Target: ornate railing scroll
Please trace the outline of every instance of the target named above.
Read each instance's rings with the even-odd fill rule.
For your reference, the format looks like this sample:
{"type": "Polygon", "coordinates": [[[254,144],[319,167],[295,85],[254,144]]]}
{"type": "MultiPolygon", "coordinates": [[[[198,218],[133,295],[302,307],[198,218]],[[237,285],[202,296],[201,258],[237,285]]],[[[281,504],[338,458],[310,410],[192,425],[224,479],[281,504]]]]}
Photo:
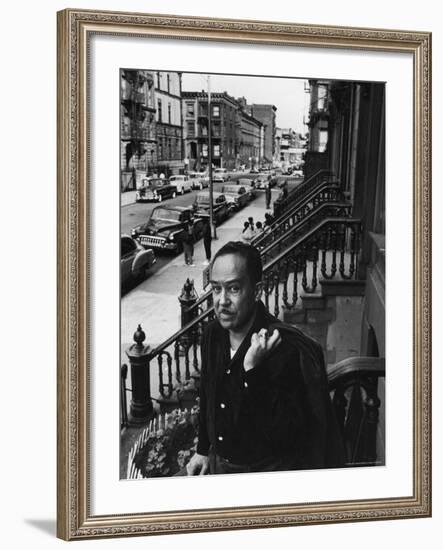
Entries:
{"type": "Polygon", "coordinates": [[[380,407],[381,403],[380,390],[380,380],[385,377],[385,359],[374,357],[350,357],[338,363],[329,369],[328,374],[329,387],[335,412],[343,438],[345,446],[347,465],[380,465],[384,464],[385,451],[382,437],[377,437],[377,432],[383,431],[384,426],[380,424],[380,407]]]}

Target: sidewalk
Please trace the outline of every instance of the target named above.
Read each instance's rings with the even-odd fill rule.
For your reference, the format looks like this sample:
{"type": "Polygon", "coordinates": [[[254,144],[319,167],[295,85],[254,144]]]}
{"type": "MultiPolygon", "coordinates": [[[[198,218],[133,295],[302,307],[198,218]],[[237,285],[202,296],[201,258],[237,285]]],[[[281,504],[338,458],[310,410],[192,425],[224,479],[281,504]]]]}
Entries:
{"type": "Polygon", "coordinates": [[[121,201],[121,207],[131,204],[135,203],[136,196],[136,192],[137,191],[134,190],[130,191],[126,191],[122,193],[120,193],[121,201]]]}
{"type": "MultiPolygon", "coordinates": [[[[178,299],[187,278],[193,279],[196,290],[199,296],[204,292],[202,285],[202,275],[205,257],[203,242],[201,239],[194,247],[194,266],[189,266],[184,263],[184,255],[180,254],[173,259],[164,267],[122,298],[121,303],[121,357],[122,363],[127,362],[126,350],[133,342],[133,335],[140,323],[146,335],[145,344],[155,347],[160,344],[180,328],[180,308],[178,299]]],[[[230,240],[239,240],[244,223],[249,217],[253,217],[254,221],[263,221],[266,210],[264,193],[258,193],[256,198],[249,205],[233,215],[229,219],[216,229],[217,239],[212,241],[212,256],[222,246],[230,240]]],[[[274,201],[278,196],[279,190],[275,189],[272,198],[274,201]]],[[[158,384],[154,383],[151,387],[156,390],[158,384]]]]}

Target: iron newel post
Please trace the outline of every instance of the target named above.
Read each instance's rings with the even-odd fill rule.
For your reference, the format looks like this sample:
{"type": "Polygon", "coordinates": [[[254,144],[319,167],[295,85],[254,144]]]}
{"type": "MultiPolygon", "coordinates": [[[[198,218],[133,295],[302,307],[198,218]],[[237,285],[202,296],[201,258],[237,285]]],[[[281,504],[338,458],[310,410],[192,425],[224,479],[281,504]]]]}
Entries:
{"type": "Polygon", "coordinates": [[[126,352],[131,366],[131,377],[132,395],[130,407],[130,414],[132,422],[141,423],[148,421],[153,416],[153,407],[151,399],[150,380],[150,346],[143,345],[146,336],[139,324],[133,338],[136,344],[132,344],[126,352]]]}

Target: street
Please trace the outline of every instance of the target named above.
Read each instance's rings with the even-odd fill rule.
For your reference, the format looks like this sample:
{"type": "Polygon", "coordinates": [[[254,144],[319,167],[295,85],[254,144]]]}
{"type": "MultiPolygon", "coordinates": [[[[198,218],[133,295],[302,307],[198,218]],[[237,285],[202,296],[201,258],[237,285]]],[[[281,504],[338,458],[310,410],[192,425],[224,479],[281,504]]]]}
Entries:
{"type": "MultiPolygon", "coordinates": [[[[154,202],[136,203],[134,202],[121,206],[121,234],[131,235],[132,228],[148,220],[152,211],[159,203],[154,202]]],[[[156,262],[151,268],[148,275],[148,279],[162,269],[176,257],[172,252],[155,250],[156,258],[156,262]]],[[[194,190],[183,195],[180,195],[173,199],[168,199],[160,204],[169,205],[187,206],[192,205],[199,190],[194,190]]],[[[280,192],[279,186],[286,180],[288,183],[288,190],[290,191],[303,180],[302,179],[285,176],[277,176],[277,182],[273,190],[273,201],[277,198],[280,192]]],[[[221,183],[214,183],[214,192],[221,192],[222,186],[242,178],[251,179],[257,175],[239,173],[231,173],[229,177],[229,182],[221,183]]],[[[264,200],[264,190],[256,190],[256,197],[251,203],[251,205],[261,206],[264,200]]],[[[122,290],[122,296],[123,296],[135,289],[139,283],[135,281],[126,285],[122,290]]]]}
{"type": "MultiPolygon", "coordinates": [[[[121,234],[131,235],[132,228],[148,220],[152,211],[160,203],[154,202],[135,203],[134,202],[121,207],[121,234]]],[[[156,262],[150,270],[148,278],[156,273],[171,261],[174,257],[173,253],[155,250],[156,262]]],[[[160,204],[166,205],[188,206],[192,205],[199,190],[194,190],[183,195],[180,195],[173,199],[168,199],[160,204]]],[[[214,183],[214,192],[220,192],[223,186],[241,178],[250,179],[257,175],[240,173],[230,173],[229,182],[221,183],[214,183]]],[[[273,190],[275,195],[281,183],[286,180],[288,184],[289,191],[302,180],[295,178],[290,178],[286,176],[277,176],[277,183],[273,190]]],[[[259,204],[259,200],[264,201],[264,190],[257,190],[254,203],[259,204]]],[[[122,295],[124,295],[132,290],[137,286],[135,282],[126,286],[122,291],[122,295]]]]}

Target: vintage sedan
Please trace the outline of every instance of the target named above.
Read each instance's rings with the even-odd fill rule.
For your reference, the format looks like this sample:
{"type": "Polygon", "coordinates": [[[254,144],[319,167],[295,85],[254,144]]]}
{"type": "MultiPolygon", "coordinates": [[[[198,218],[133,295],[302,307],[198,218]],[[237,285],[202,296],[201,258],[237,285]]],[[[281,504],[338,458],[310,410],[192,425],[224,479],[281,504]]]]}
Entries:
{"type": "Polygon", "coordinates": [[[177,193],[177,188],[173,185],[171,185],[167,179],[161,178],[146,178],[142,180],[142,186],[136,191],[136,202],[153,201],[162,202],[166,198],[170,197],[175,198],[177,193]]]}
{"type": "Polygon", "coordinates": [[[222,168],[218,168],[213,171],[212,177],[212,181],[215,182],[219,182],[223,183],[229,179],[229,175],[226,169],[222,168]]]}
{"type": "Polygon", "coordinates": [[[223,186],[222,191],[225,196],[228,203],[229,208],[233,211],[237,211],[247,205],[250,199],[249,195],[245,187],[241,185],[233,184],[228,184],[223,186]]]}
{"type": "Polygon", "coordinates": [[[249,200],[252,200],[256,196],[254,180],[249,178],[239,178],[236,182],[237,185],[239,185],[243,186],[248,194],[249,200]]]}
{"type": "MultiPolygon", "coordinates": [[[[215,192],[213,194],[213,213],[215,224],[218,225],[227,219],[230,213],[230,209],[225,196],[223,193],[215,192]]],[[[204,218],[209,216],[210,204],[209,191],[202,191],[197,194],[193,207],[194,209],[195,215],[199,217],[204,218]]]]}
{"type": "Polygon", "coordinates": [[[203,172],[189,172],[188,176],[189,176],[192,185],[192,189],[202,190],[204,188],[209,186],[209,177],[207,173],[203,172]]]}
{"type": "Polygon", "coordinates": [[[120,254],[121,264],[120,268],[121,276],[121,285],[124,286],[129,282],[135,280],[140,280],[145,278],[149,271],[156,261],[155,255],[153,249],[146,249],[135,240],[128,235],[121,235],[121,243],[120,254]]]}
{"type": "Polygon", "coordinates": [[[182,195],[186,192],[192,192],[192,183],[190,178],[186,175],[174,175],[169,178],[169,183],[173,186],[175,186],[177,194],[182,194],[182,195]]]}
{"type": "Polygon", "coordinates": [[[154,208],[147,222],[132,229],[132,237],[138,241],[144,247],[148,247],[160,250],[179,252],[182,250],[182,237],[187,223],[192,223],[194,232],[195,239],[197,240],[202,236],[203,228],[203,221],[200,216],[196,216],[192,207],[173,206],[165,205],[154,208]]]}

